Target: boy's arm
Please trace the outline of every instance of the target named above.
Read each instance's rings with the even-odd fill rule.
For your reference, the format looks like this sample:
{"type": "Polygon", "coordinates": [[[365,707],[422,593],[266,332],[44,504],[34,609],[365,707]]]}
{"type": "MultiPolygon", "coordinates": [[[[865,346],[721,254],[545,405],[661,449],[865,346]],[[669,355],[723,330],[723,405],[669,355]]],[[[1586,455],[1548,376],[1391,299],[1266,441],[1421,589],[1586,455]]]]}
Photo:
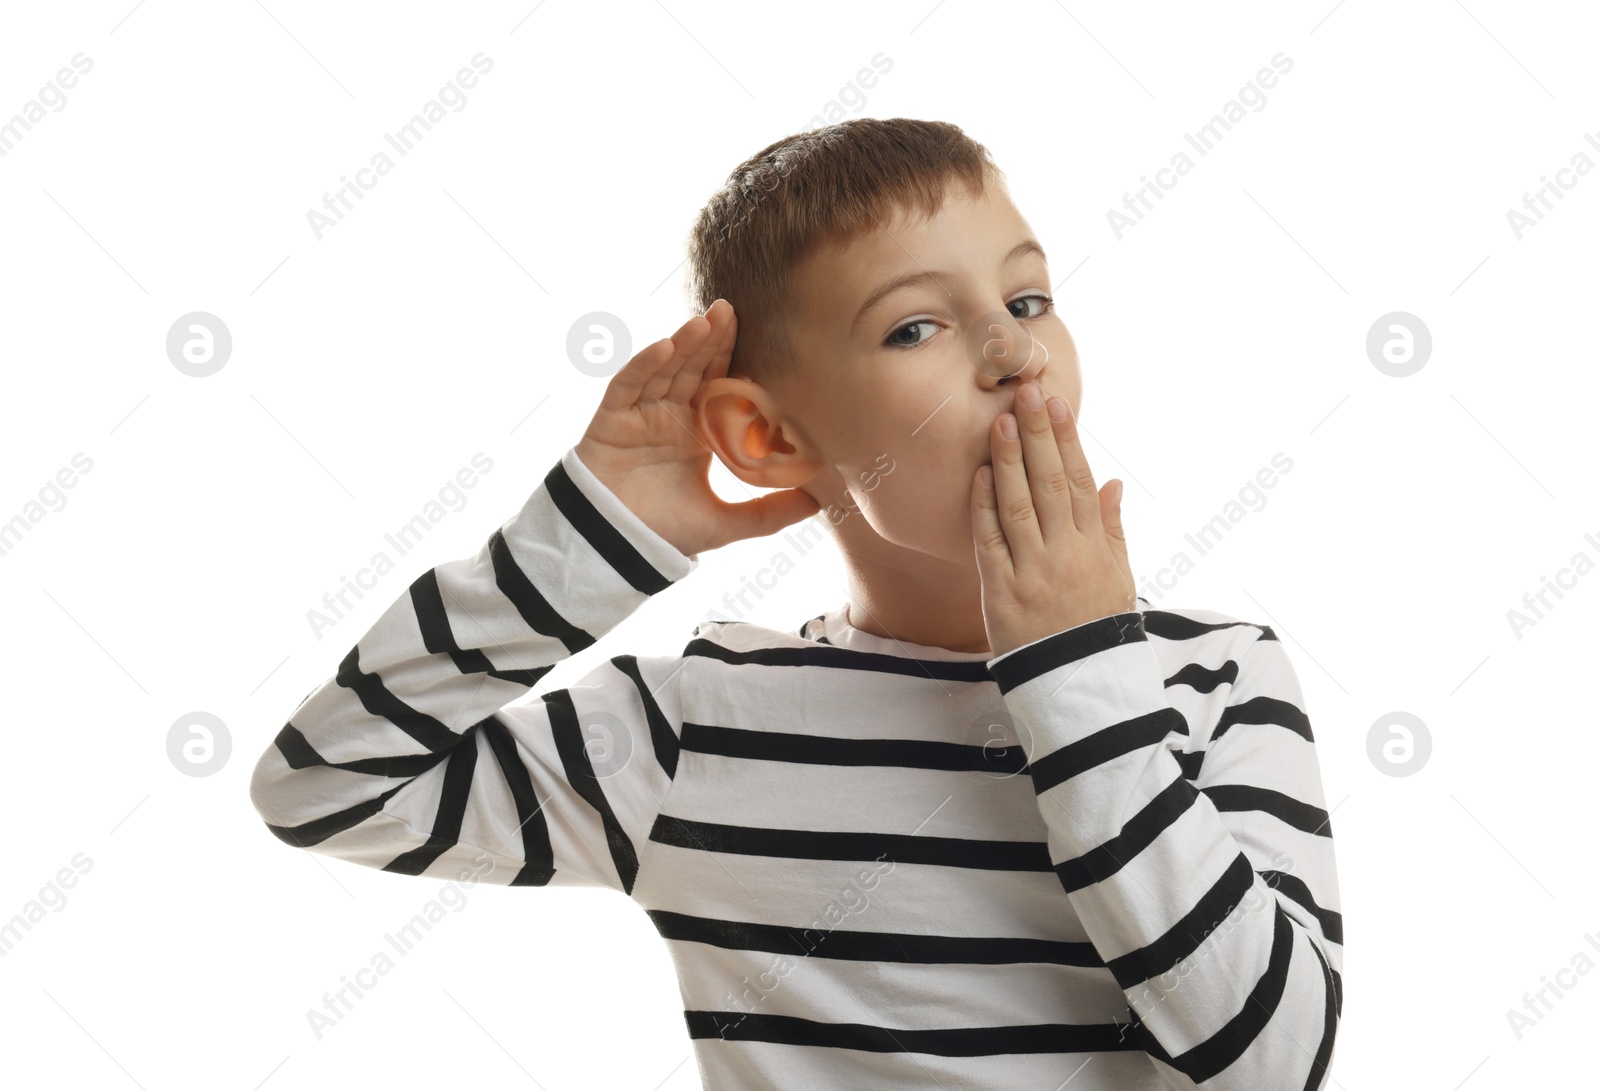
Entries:
{"type": "Polygon", "coordinates": [[[638,518],[580,461],[573,447],[551,469],[517,513],[472,556],[445,562],[416,579],[345,656],[336,672],[302,702],[258,761],[251,781],[251,800],[272,833],[290,845],[404,875],[455,872],[464,864],[498,885],[599,884],[630,893],[644,839],[676,770],[677,732],[676,659],[617,656],[595,668],[574,685],[511,708],[559,661],[589,646],[652,595],[697,568],[698,555],[685,555],[638,518]]]}
{"type": "Polygon", "coordinates": [[[1127,997],[1134,1016],[1130,1030],[1174,1089],[1323,1088],[1342,1008],[1342,928],[1331,834],[1312,735],[1297,677],[1280,642],[1267,627],[1239,654],[1214,667],[1194,665],[1165,680],[1140,612],[1126,612],[1088,622],[1011,650],[987,663],[1024,735],[1053,865],[1091,940],[1127,997]],[[1216,725],[1189,725],[1164,695],[1167,684],[1207,690],[1230,683],[1229,703],[1216,725]],[[1191,730],[1206,733],[1192,748],[1202,760],[1193,785],[1164,738],[1191,730]]]}

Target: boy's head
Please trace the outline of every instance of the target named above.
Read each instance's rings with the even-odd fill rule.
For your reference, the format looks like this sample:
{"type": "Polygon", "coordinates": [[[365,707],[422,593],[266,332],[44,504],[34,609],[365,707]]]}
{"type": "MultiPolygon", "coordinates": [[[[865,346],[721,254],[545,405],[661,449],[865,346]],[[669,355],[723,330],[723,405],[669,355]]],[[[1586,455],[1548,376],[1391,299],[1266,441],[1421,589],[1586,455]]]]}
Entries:
{"type": "Polygon", "coordinates": [[[698,314],[722,297],[734,307],[738,337],[727,377],[707,382],[696,403],[700,432],[726,467],[744,482],[762,488],[802,487],[817,499],[841,543],[877,562],[938,574],[941,562],[974,570],[969,503],[974,472],[990,459],[988,433],[997,416],[1012,409],[1015,391],[1030,378],[1078,408],[1081,392],[1075,346],[1062,320],[1045,301],[1052,289],[1044,255],[986,150],[953,125],[935,121],[860,118],[782,139],[741,164],[699,215],[689,242],[690,282],[698,314]]]}

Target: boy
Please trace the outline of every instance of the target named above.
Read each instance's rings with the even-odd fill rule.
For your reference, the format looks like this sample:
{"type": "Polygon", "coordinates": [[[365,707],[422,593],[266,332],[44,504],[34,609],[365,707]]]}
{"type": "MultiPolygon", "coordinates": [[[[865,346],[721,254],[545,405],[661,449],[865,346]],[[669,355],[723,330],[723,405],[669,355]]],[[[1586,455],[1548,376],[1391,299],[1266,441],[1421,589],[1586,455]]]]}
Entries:
{"type": "Polygon", "coordinates": [[[440,875],[491,858],[490,881],[514,885],[604,884],[639,901],[670,948],[707,1088],[903,1087],[1312,1089],[1324,1086],[1342,1004],[1342,934],[1334,855],[1312,735],[1292,665],[1271,628],[1200,610],[1155,610],[1134,594],[1117,488],[1097,489],[1075,429],[1081,386],[1075,348],[1050,299],[1046,260],[985,150],[949,123],[859,118],[779,141],[742,164],[701,214],[689,246],[701,314],[614,374],[589,428],[475,556],[443,563],[415,581],[293,714],[256,766],[251,797],[272,832],[289,844],[396,873],[440,875]],[[587,646],[721,544],[774,532],[823,511],[849,569],[849,601],[782,633],[747,622],[701,623],[676,657],[615,656],[572,686],[514,706],[557,661],[587,646]],[[775,491],[739,505],[721,501],[706,480],[712,453],[742,482],[775,491]],[[586,727],[609,743],[591,753],[586,727]]]}

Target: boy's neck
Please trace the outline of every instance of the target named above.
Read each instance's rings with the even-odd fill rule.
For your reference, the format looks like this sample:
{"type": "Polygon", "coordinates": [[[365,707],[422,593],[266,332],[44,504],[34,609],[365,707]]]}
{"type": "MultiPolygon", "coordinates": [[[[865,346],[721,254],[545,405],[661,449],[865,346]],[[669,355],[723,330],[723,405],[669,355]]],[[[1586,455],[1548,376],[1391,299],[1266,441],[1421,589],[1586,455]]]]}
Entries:
{"type": "Polygon", "coordinates": [[[838,542],[844,557],[850,605],[847,621],[852,627],[877,636],[959,652],[982,652],[990,649],[982,615],[981,585],[975,565],[959,566],[920,553],[889,546],[896,556],[891,559],[873,555],[873,551],[853,549],[848,540],[838,542]]]}

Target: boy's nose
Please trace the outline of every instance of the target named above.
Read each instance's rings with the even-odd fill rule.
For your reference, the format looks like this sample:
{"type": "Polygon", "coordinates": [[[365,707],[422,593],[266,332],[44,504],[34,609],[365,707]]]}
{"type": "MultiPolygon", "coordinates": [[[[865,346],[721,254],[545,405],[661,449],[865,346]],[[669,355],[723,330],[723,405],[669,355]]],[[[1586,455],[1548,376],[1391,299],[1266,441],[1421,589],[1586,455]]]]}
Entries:
{"type": "Polygon", "coordinates": [[[1048,351],[1043,344],[1029,334],[1008,311],[998,311],[984,316],[969,327],[967,334],[967,346],[971,363],[979,374],[992,382],[994,386],[1009,385],[1016,387],[1039,375],[1048,360],[1048,351]]]}
{"type": "Polygon", "coordinates": [[[1018,352],[1012,363],[1012,369],[996,378],[996,386],[1007,386],[1015,390],[1021,387],[1031,380],[1041,379],[1048,353],[1043,343],[1030,337],[1018,352]]]}

